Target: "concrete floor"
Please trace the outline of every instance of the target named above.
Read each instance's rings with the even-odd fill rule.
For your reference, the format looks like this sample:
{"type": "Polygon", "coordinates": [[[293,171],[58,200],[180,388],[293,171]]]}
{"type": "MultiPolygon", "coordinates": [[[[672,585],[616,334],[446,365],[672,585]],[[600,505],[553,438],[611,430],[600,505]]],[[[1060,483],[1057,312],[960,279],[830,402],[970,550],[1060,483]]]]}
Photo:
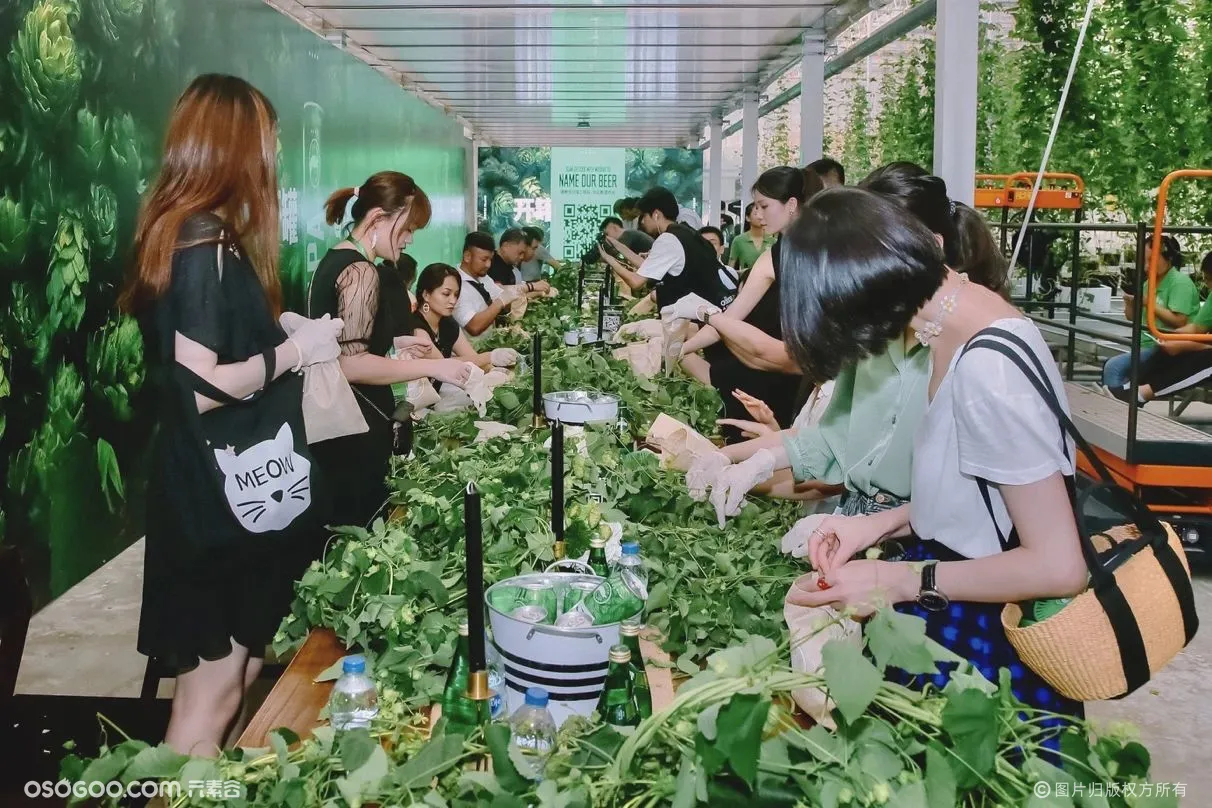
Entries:
{"type": "MultiPolygon", "coordinates": [[[[37,614],[31,625],[17,687],[18,692],[75,695],[138,696],[146,660],[135,651],[141,592],[143,548],[139,542],[37,614]]],[[[1212,805],[1212,751],[1212,579],[1203,576],[1196,581],[1196,608],[1206,624],[1189,647],[1145,688],[1122,701],[1093,703],[1087,708],[1091,719],[1099,726],[1125,721],[1135,725],[1152,754],[1156,781],[1186,784],[1186,805],[1212,805]]],[[[170,681],[161,686],[163,696],[171,693],[170,681]]]]}

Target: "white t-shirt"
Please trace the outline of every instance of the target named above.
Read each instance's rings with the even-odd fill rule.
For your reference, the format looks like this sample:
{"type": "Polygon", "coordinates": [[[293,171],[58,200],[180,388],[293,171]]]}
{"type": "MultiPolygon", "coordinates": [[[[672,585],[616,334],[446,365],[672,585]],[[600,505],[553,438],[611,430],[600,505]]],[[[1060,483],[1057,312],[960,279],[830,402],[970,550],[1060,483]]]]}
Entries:
{"type": "Polygon", "coordinates": [[[686,257],[684,249],[677,237],[667,232],[659,235],[653,243],[652,247],[639,269],[639,274],[655,282],[662,280],[666,275],[679,276],[685,267],[686,257]]]}
{"type": "MultiPolygon", "coordinates": [[[[962,357],[958,352],[929,405],[916,434],[913,454],[911,521],[915,535],[935,540],[969,559],[991,556],[1002,550],[976,479],[988,480],[991,503],[1004,536],[1009,536],[1012,524],[997,485],[1024,485],[1040,481],[1059,471],[1066,476],[1074,473],[1072,440],[1066,435],[1062,450],[1062,428],[1056,416],[1021,370],[1007,357],[991,349],[979,348],[962,357]]],[[[992,326],[1011,332],[1029,345],[1047,374],[1047,378],[1068,413],[1062,378],[1045,340],[1030,319],[1010,318],[997,321],[992,326]]],[[[1019,354],[1022,350],[1002,339],[1019,354]]],[[[1030,357],[1023,357],[1032,368],[1030,357]]]]}
{"type": "Polygon", "coordinates": [[[696,231],[703,227],[702,218],[693,210],[685,207],[680,207],[677,221],[687,225],[696,231]]]}
{"type": "Polygon", "coordinates": [[[459,266],[458,271],[462,281],[460,294],[454,310],[453,316],[460,326],[465,328],[473,318],[488,307],[481,294],[472,284],[477,282],[482,284],[494,301],[501,295],[502,291],[498,284],[489,276],[477,279],[472,276],[459,266]]]}

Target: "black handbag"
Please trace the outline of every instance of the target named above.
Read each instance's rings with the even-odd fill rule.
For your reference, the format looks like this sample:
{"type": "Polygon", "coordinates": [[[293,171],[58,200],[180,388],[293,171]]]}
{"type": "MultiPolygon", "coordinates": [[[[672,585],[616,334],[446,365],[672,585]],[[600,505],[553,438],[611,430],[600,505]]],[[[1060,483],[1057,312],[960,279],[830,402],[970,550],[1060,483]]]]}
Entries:
{"type": "MultiPolygon", "coordinates": [[[[204,469],[241,531],[253,534],[279,533],[315,523],[317,469],[307,444],[302,407],[303,375],[289,372],[276,379],[275,348],[268,348],[261,354],[266,367],[262,387],[244,399],[236,399],[177,361],[171,338],[166,353],[173,377],[188,394],[182,396],[182,409],[188,433],[195,439],[204,469]],[[193,392],[225,405],[205,416],[199,412],[193,401],[193,392]]],[[[222,280],[225,240],[218,243],[218,272],[222,280]]]]}

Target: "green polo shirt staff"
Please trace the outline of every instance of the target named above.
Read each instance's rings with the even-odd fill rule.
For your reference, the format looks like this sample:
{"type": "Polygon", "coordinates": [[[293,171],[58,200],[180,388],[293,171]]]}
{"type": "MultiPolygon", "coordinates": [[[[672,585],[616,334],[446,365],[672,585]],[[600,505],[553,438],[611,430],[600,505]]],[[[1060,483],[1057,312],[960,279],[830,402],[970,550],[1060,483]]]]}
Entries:
{"type": "MultiPolygon", "coordinates": [[[[1191,277],[1176,268],[1171,268],[1158,282],[1155,298],[1156,305],[1167,309],[1172,312],[1190,317],[1195,316],[1200,307],[1199,291],[1191,277]]],[[[1156,341],[1150,332],[1146,321],[1141,333],[1141,347],[1156,346],[1156,341]]],[[[1163,332],[1170,332],[1174,330],[1166,325],[1158,318],[1157,323],[1158,329],[1163,332]]]]}
{"type": "Polygon", "coordinates": [[[728,265],[742,271],[752,268],[760,256],[774,245],[776,238],[772,235],[765,235],[760,243],[755,243],[750,230],[734,239],[731,243],[728,260],[728,265]]]}

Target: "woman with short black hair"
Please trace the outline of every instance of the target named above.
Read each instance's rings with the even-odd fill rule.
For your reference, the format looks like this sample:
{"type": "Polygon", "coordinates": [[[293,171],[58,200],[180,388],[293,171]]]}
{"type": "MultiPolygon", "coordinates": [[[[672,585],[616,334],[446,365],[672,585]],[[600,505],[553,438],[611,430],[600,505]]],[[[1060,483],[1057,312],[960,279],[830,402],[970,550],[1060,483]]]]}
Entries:
{"type": "MultiPolygon", "coordinates": [[[[1075,470],[1074,449],[1052,410],[1017,364],[997,350],[964,350],[978,333],[1012,350],[1065,403],[1063,383],[1048,346],[1033,323],[998,295],[948,267],[937,236],[905,207],[868,190],[847,188],[826,191],[815,198],[784,238],[786,272],[781,301],[784,339],[806,374],[828,379],[846,365],[879,353],[908,330],[931,351],[930,403],[914,440],[911,502],[898,508],[866,516],[828,516],[807,539],[808,556],[829,588],[818,588],[816,573],[797,580],[787,596],[792,604],[867,609],[886,601],[926,619],[928,635],[972,663],[994,682],[1001,667],[1010,670],[1013,694],[1029,706],[1058,713],[1080,715],[1083,706],[1060,696],[1021,661],[1001,630],[1000,611],[1005,603],[1069,597],[1084,589],[1087,579],[1069,487],[1075,470]],[[866,559],[865,550],[888,538],[902,538],[906,548],[904,561],[866,559]]],[[[940,686],[950,677],[951,664],[928,680],[940,686]]]]}

